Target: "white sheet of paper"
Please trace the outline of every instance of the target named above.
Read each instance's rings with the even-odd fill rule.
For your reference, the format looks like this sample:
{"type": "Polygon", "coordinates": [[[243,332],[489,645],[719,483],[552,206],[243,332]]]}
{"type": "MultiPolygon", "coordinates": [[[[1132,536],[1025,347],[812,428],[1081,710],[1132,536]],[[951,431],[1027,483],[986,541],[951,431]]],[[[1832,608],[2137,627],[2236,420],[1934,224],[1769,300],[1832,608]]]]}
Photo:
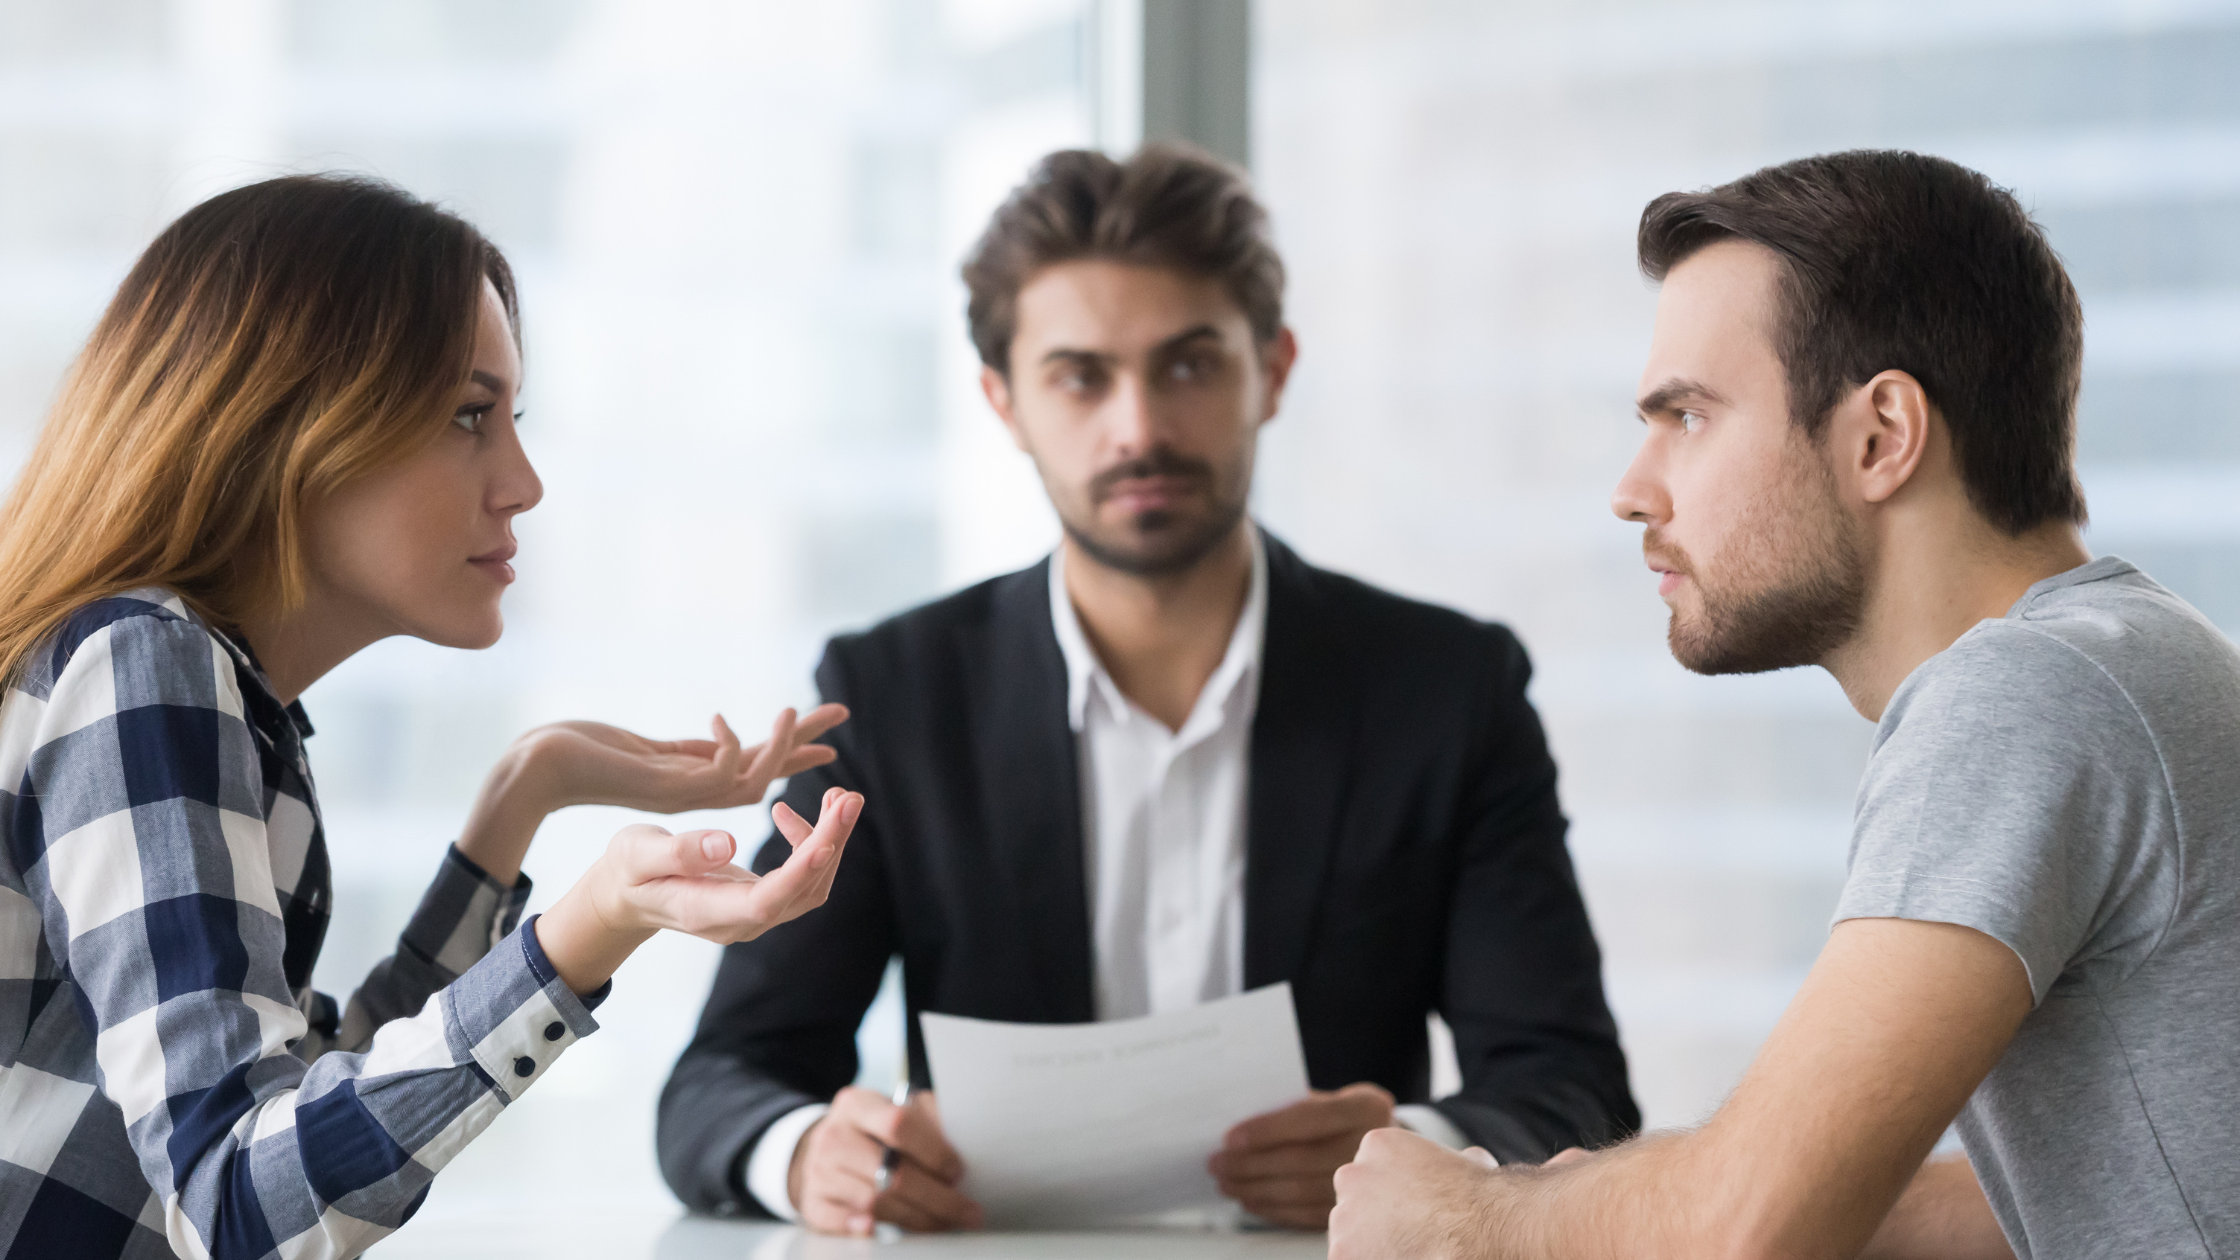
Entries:
{"type": "Polygon", "coordinates": [[[983,1205],[991,1228],[1062,1228],[1115,1223],[1225,1203],[1205,1165],[1234,1123],[1299,1101],[1309,1090],[1290,986],[1280,983],[1181,1012],[1111,1022],[1065,1025],[1015,1024],[925,1013],[919,1019],[944,1129],[968,1167],[962,1189],[983,1205]]]}

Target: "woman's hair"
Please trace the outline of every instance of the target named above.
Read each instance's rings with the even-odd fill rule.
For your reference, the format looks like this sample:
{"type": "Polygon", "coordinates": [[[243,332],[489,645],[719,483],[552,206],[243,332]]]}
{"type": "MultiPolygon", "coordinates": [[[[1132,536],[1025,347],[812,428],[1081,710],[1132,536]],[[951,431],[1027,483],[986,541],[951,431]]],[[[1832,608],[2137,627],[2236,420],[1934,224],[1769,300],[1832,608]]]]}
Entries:
{"type": "Polygon", "coordinates": [[[472,366],[483,283],[492,284],[512,322],[517,303],[510,268],[498,250],[468,223],[381,182],[359,178],[296,175],[238,188],[196,206],[158,236],[129,273],[70,372],[27,464],[0,511],[0,679],[17,678],[29,653],[78,606],[141,586],[168,586],[211,623],[232,628],[249,616],[299,606],[305,594],[305,509],[342,486],[404,458],[439,433],[472,366]]]}

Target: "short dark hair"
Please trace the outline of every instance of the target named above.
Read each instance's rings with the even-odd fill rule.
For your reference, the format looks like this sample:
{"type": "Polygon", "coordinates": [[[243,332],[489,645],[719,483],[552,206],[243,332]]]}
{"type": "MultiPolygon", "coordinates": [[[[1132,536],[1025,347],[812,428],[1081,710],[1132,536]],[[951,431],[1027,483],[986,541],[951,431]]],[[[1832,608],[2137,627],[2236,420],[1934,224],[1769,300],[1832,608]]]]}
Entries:
{"type": "Polygon", "coordinates": [[[1914,375],[1947,422],[1962,480],[1975,509],[2012,536],[2048,521],[2084,522],[2087,509],[2072,466],[2084,323],[2075,289],[2043,232],[2010,192],[1954,162],[1910,152],[1861,150],[1818,156],[1772,166],[1711,190],[1658,196],[1644,210],[1637,235],[1640,267],[1654,281],[1706,245],[1734,238],[1770,248],[1783,260],[1774,343],[1787,375],[1792,419],[1817,441],[1843,393],[1887,369],[1914,375]]]}
{"type": "Polygon", "coordinates": [[[962,275],[970,293],[967,314],[970,335],[983,363],[1007,374],[1019,290],[1041,269],[1057,263],[1082,259],[1101,259],[1174,269],[1220,281],[1245,315],[1257,340],[1265,344],[1281,332],[1284,267],[1270,240],[1267,215],[1241,171],[1191,146],[1171,143],[1146,144],[1123,163],[1095,150],[1065,150],[1046,155],[1001,205],[963,263],[962,275]]]}

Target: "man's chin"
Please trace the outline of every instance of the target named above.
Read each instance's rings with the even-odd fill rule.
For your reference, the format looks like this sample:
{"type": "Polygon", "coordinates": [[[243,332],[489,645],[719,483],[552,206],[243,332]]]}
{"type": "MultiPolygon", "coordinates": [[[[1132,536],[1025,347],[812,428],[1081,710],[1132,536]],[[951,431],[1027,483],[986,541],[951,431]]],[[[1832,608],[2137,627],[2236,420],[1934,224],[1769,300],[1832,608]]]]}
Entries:
{"type": "Polygon", "coordinates": [[[1668,649],[1674,660],[1684,668],[1700,675],[1714,675],[1726,672],[1718,668],[1717,656],[1711,647],[1685,632],[1679,615],[1676,610],[1668,626],[1667,639],[1668,649]]]}
{"type": "Polygon", "coordinates": [[[1721,635],[1707,631],[1698,624],[1691,624],[1676,611],[1668,627],[1668,647],[1676,662],[1692,672],[1706,676],[1722,676],[1764,673],[1816,664],[1817,657],[1805,658],[1795,651],[1784,651],[1771,644],[1739,642],[1734,634],[1721,635]]]}
{"type": "Polygon", "coordinates": [[[1100,565],[1138,577],[1163,577],[1185,572],[1195,567],[1220,544],[1234,524],[1184,520],[1167,513],[1144,513],[1124,526],[1103,528],[1090,532],[1068,529],[1077,546],[1100,565]]]}
{"type": "Polygon", "coordinates": [[[1083,552],[1103,567],[1138,577],[1162,577],[1188,571],[1204,558],[1205,549],[1169,545],[1121,543],[1107,539],[1089,540],[1076,538],[1083,552]]]}

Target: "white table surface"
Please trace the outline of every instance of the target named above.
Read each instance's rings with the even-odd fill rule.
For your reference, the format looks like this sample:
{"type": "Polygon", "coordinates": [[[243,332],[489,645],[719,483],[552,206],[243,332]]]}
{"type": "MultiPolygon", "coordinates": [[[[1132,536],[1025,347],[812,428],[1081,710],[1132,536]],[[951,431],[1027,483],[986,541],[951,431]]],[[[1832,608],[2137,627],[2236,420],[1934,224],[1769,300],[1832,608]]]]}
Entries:
{"type": "Polygon", "coordinates": [[[822,1237],[788,1226],[688,1217],[680,1213],[605,1213],[579,1217],[453,1214],[415,1220],[368,1252],[369,1260],[492,1260],[508,1256],[539,1260],[995,1260],[1039,1260],[1044,1257],[1099,1260],[1322,1260],[1327,1255],[1324,1235],[1277,1232],[1216,1233],[1191,1231],[1018,1234],[995,1233],[911,1236],[885,1241],[822,1237]]]}

